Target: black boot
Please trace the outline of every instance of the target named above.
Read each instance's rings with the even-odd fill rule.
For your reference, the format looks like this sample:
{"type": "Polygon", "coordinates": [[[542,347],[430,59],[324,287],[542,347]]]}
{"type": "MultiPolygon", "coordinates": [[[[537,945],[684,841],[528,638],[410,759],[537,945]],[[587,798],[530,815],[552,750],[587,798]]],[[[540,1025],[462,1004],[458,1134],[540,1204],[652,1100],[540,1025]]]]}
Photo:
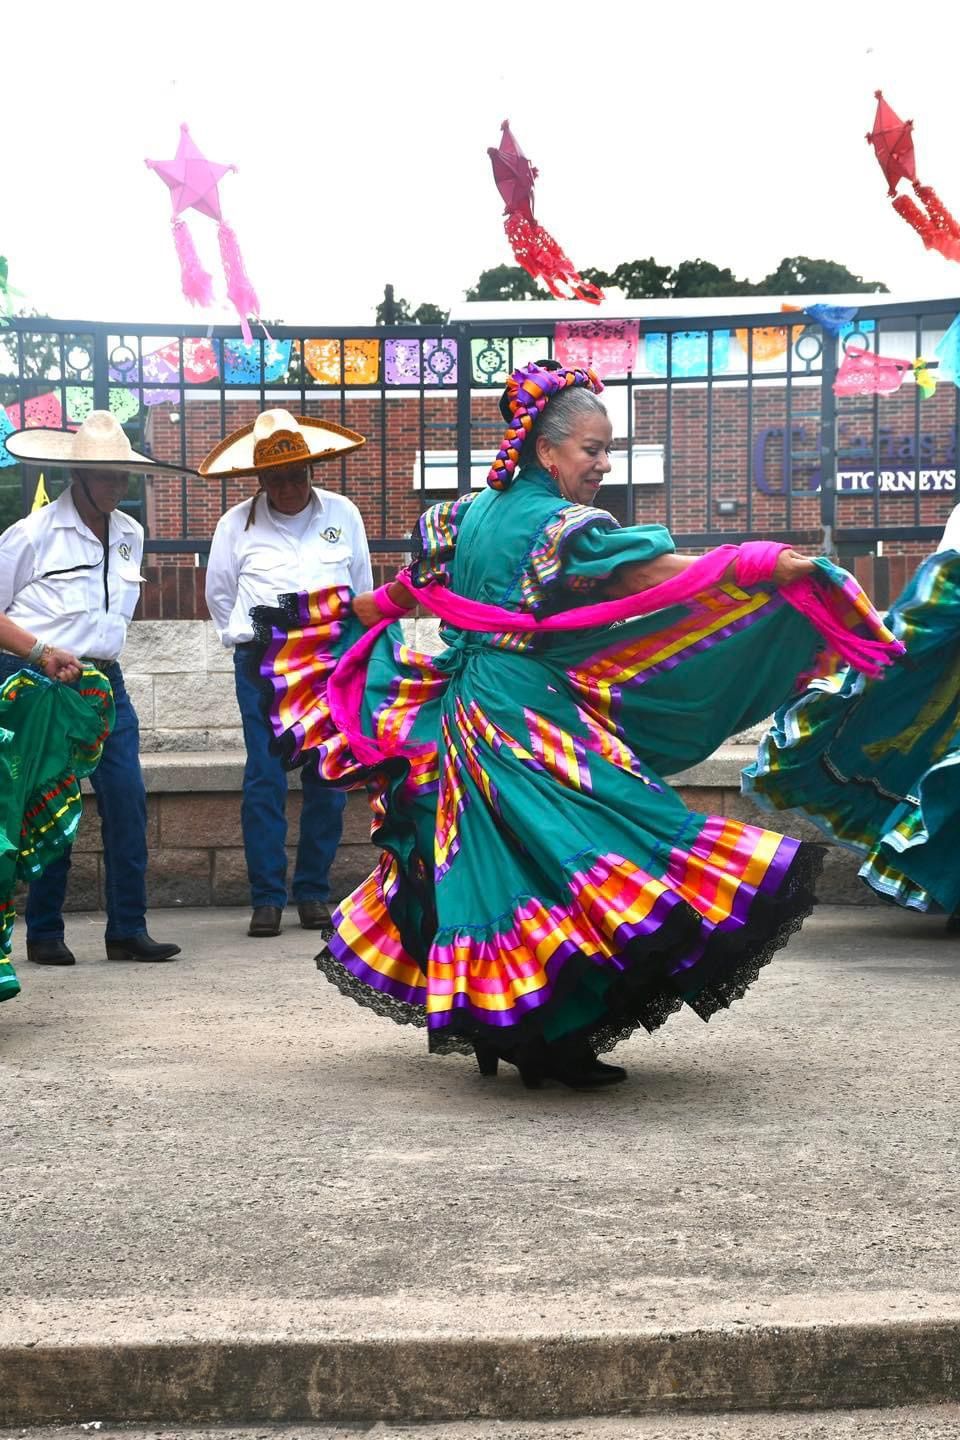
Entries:
{"type": "Polygon", "coordinates": [[[254,907],[252,913],[247,932],[248,936],[255,938],[271,938],[280,935],[282,919],[282,910],[279,906],[264,905],[254,907]]]}
{"type": "Polygon", "coordinates": [[[517,1061],[525,1088],[540,1089],[545,1080],[554,1080],[575,1089],[588,1090],[603,1088],[623,1082],[628,1076],[622,1067],[602,1063],[585,1040],[566,1039],[556,1042],[543,1042],[527,1047],[522,1061],[517,1061]]]}
{"type": "Polygon", "coordinates": [[[106,940],[106,953],[109,960],[128,961],[162,962],[171,960],[180,953],[180,948],[177,944],[155,942],[145,930],[132,936],[119,939],[106,940]]]}
{"type": "Polygon", "coordinates": [[[70,966],[76,964],[75,957],[66,945],[62,938],[52,938],[32,941],[27,940],[27,958],[30,962],[43,965],[64,966],[70,966]]]}

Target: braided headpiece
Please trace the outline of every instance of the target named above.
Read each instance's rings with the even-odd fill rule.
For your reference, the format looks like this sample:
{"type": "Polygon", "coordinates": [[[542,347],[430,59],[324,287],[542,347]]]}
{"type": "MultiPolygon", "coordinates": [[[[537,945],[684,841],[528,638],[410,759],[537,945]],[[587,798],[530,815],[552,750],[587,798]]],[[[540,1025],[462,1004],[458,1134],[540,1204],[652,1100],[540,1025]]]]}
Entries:
{"type": "Polygon", "coordinates": [[[547,368],[531,363],[514,371],[508,379],[500,408],[509,425],[487,478],[488,486],[504,491],[512,484],[519,464],[521,450],[537,418],[555,394],[572,387],[585,386],[597,395],[603,391],[602,382],[592,369],[547,368]]]}

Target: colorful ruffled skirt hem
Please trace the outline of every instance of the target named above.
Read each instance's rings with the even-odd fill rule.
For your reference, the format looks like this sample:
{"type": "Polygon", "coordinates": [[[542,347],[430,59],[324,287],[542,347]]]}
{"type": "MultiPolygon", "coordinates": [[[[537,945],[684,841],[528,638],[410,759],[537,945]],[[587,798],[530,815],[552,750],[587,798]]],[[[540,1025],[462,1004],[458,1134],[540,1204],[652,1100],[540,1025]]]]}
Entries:
{"type": "MultiPolygon", "coordinates": [[[[436,935],[425,972],[408,955],[383,893],[384,876],[395,895],[398,884],[397,867],[388,859],[335,911],[333,935],[316,958],[317,969],[345,996],[393,1022],[427,1028],[431,1053],[468,1053],[476,1044],[491,1045],[506,1057],[538,1038],[557,1039],[573,1034],[584,1036],[598,1053],[611,1049],[640,1028],[651,1034],[686,1004],[704,1021],[744,996],[765,966],[811,913],[824,852],[819,845],[783,840],[784,857],[755,892],[741,895],[742,920],[733,926],[711,925],[696,908],[676,896],[652,911],[643,925],[629,922],[617,908],[615,887],[599,903],[612,934],[599,967],[596,940],[564,932],[560,916],[543,916],[543,907],[530,896],[492,938],[436,935]],[[522,949],[532,959],[521,976],[507,957],[517,952],[517,937],[532,918],[541,938],[522,949]],[[491,976],[513,971],[514,983],[509,995],[491,986],[491,976]]],[[[573,902],[566,918],[578,916],[581,930],[586,916],[573,902]]]]}

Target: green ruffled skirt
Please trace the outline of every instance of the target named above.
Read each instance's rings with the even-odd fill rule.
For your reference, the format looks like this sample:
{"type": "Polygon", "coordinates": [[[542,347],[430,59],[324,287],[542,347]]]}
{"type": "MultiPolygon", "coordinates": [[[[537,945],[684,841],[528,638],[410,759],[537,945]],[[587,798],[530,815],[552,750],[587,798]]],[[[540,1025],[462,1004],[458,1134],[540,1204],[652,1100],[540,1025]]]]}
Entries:
{"type": "Polygon", "coordinates": [[[860,876],[879,895],[909,909],[951,913],[960,909],[960,553],[945,550],[923,563],[886,618],[888,626],[906,646],[906,656],[880,679],[869,680],[850,670],[811,686],[801,697],[778,711],[755,764],[744,771],[743,789],[767,808],[802,812],[834,839],[863,855],[860,876]]]}
{"type": "Polygon", "coordinates": [[[30,669],[15,672],[0,687],[0,1002],[19,994],[20,986],[9,959],[15,915],[13,897],[16,884],[34,879],[73,842],[81,814],[80,781],[94,770],[114,721],[113,693],[108,680],[98,671],[87,669],[74,687],[52,681],[30,669]]]}

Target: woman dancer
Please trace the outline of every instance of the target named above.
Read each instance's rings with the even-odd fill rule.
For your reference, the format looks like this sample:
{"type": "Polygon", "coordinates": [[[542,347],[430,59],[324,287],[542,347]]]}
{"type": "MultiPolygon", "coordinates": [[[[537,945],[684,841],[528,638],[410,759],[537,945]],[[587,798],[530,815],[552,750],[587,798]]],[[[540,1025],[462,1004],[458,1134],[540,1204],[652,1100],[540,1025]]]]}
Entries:
{"type": "Polygon", "coordinates": [[[81,814],[80,780],[94,769],[112,723],[113,707],[109,683],[95,671],[84,672],[80,661],[70,652],[41,642],[5,616],[0,614],[0,650],[22,659],[25,666],[0,684],[0,1001],[15,997],[21,988],[9,959],[15,914],[13,894],[17,881],[34,878],[71,843],[81,814]],[[71,685],[84,678],[77,690],[71,685]]]}
{"type": "Polygon", "coordinates": [[[768,808],[798,810],[833,838],[864,856],[859,875],[880,896],[912,910],[947,913],[950,932],[960,932],[960,513],[958,506],[949,519],[938,549],[921,566],[893,606],[885,622],[906,648],[904,661],[879,679],[869,679],[851,668],[819,682],[776,714],[773,726],[761,745],[756,763],[744,772],[743,789],[768,808]]]}
{"type": "Polygon", "coordinates": [[[510,426],[483,493],[435,506],[420,519],[413,565],[375,595],[353,597],[346,588],[287,598],[280,611],[258,612],[275,729],[289,763],[311,763],[329,784],[369,788],[380,862],[370,878],[342,903],[317,966],[343,993],[399,1022],[427,1026],[431,1051],[475,1051],[482,1072],[495,1073],[499,1057],[515,1063],[528,1087],[552,1078],[583,1089],[618,1082],[626,1072],[596,1058],[640,1026],[652,1031],[685,1003],[705,1020],[740,996],[811,908],[820,850],[726,817],[690,813],[661,777],[694,763],[792,691],[829,636],[846,653],[875,668],[897,649],[851,577],[775,545],[731,546],[702,557],[680,557],[662,526],[623,527],[593,502],[609,469],[612,431],[593,372],[530,366],[513,374],[500,406],[510,426]],[[410,649],[396,620],[418,600],[444,619],[445,650],[433,658],[410,649]]]}

